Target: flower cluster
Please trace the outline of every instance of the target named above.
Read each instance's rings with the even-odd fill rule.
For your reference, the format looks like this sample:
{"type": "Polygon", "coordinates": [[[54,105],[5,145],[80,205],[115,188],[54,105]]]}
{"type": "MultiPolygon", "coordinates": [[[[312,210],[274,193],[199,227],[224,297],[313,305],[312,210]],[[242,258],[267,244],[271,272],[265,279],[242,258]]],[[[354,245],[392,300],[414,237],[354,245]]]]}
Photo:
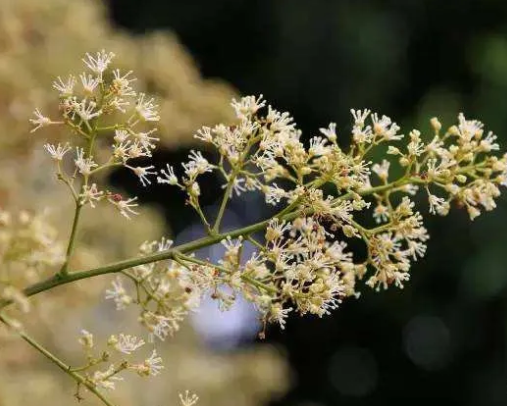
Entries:
{"type": "Polygon", "coordinates": [[[63,245],[58,241],[56,230],[47,222],[46,213],[39,213],[35,214],[24,211],[16,213],[0,209],[0,300],[11,301],[17,304],[21,310],[28,311],[30,304],[22,292],[23,287],[38,280],[43,276],[47,276],[50,271],[54,271],[65,259],[63,245]]]}
{"type": "MultiPolygon", "coordinates": [[[[377,290],[403,286],[410,277],[411,265],[425,254],[429,236],[412,198],[420,188],[427,195],[430,214],[447,215],[452,204],[465,209],[472,220],[484,211],[495,209],[501,186],[507,186],[507,155],[493,155],[500,148],[493,133],[484,134],[483,124],[459,115],[458,124],[443,132],[438,118],[431,119],[432,133],[428,140],[416,129],[403,136],[399,126],[388,117],[365,110],[351,110],[353,120],[350,148],[339,145],[334,122],[306,143],[288,112],[278,112],[261,97],[248,96],[231,103],[237,120],[232,124],[201,128],[195,137],[218,153],[217,162],[211,162],[200,152],[192,150],[180,173],[170,165],[157,172],[153,165],[142,166],[132,163],[139,158],[150,158],[158,140],[151,125],[160,120],[154,100],[133,90],[133,73],[110,69],[113,54],[102,51],[83,59],[88,71],[76,77],[58,78],[52,86],[60,93],[59,119],[48,118],[35,109],[34,131],[50,126],[66,126],[77,136],[78,144],[45,144],[45,148],[55,162],[57,177],[68,186],[77,206],[65,256],[50,230],[36,217],[21,213],[15,222],[10,214],[0,210],[0,254],[2,261],[0,288],[0,309],[14,302],[24,309],[28,306],[21,290],[8,278],[22,266],[36,271],[64,263],[57,274],[24,291],[33,294],[73,281],[112,272],[119,274],[105,293],[119,311],[131,306],[139,306],[139,320],[153,336],[162,340],[174,334],[187,314],[197,308],[205,294],[216,300],[222,309],[228,309],[240,294],[256,307],[264,324],[277,323],[283,330],[289,313],[324,315],[337,308],[344,298],[360,296],[359,280],[377,290]],[[152,178],[186,192],[188,204],[198,213],[209,236],[175,247],[166,239],[142,244],[139,257],[88,271],[69,272],[68,267],[74,246],[81,208],[109,201],[125,218],[137,213],[135,198],[127,199],[97,186],[97,176],[111,167],[123,167],[133,172],[146,187],[152,178]],[[229,232],[221,232],[221,223],[230,199],[247,191],[263,194],[266,203],[280,208],[273,218],[229,232]],[[215,171],[223,181],[223,195],[214,222],[206,217],[200,203],[202,175],[215,171]],[[219,261],[196,257],[197,249],[219,243],[226,250],[219,261]],[[370,151],[379,146],[397,161],[371,162],[370,151]],[[105,143],[111,147],[108,157],[97,160],[97,145],[105,143]],[[351,239],[363,243],[364,254],[350,251],[351,239]],[[254,253],[246,256],[245,244],[255,247],[254,253]],[[391,165],[397,176],[392,179],[391,165]]],[[[140,363],[129,358],[146,343],[142,339],[122,334],[108,338],[108,349],[96,354],[93,336],[84,330],[80,341],[86,353],[86,365],[78,368],[66,367],[50,353],[40,350],[75,379],[102,399],[99,389],[113,389],[125,370],[143,376],[157,375],[163,367],[155,350],[140,363]],[[112,362],[113,353],[122,359],[112,362]]],[[[193,406],[199,398],[188,393],[179,397],[183,406],[193,406]]],[[[39,345],[21,331],[22,337],[37,349],[39,345]]],[[[0,318],[6,325],[12,325],[2,312],[0,318]]]]}
{"type": "MultiPolygon", "coordinates": [[[[154,349],[148,357],[140,362],[131,361],[131,356],[137,351],[145,345],[145,341],[134,336],[122,334],[117,335],[111,335],[107,341],[107,349],[99,351],[95,348],[94,335],[83,329],[79,341],[85,353],[86,359],[86,365],[76,368],[71,368],[71,371],[86,371],[86,382],[94,387],[110,390],[115,389],[116,383],[123,380],[121,372],[132,371],[142,377],[155,376],[159,374],[164,367],[161,360],[154,349]],[[98,368],[107,363],[105,369],[98,368]]],[[[79,397],[79,392],[75,395],[79,397]]]]}
{"type": "Polygon", "coordinates": [[[132,86],[136,80],[131,73],[109,68],[115,54],[102,50],[94,55],[87,54],[83,61],[89,71],[77,76],[71,75],[64,79],[59,76],[52,86],[59,92],[60,99],[59,106],[60,116],[57,120],[45,116],[36,108],[34,118],[30,120],[34,126],[32,132],[48,126],[66,126],[79,137],[78,145],[64,144],[45,144],[45,148],[55,162],[58,178],[68,186],[79,206],[89,205],[93,208],[99,201],[106,201],[115,206],[123,216],[128,218],[136,212],[136,198],[125,199],[121,195],[99,189],[94,178],[105,169],[122,166],[133,172],[145,187],[151,183],[150,176],[157,174],[152,165],[142,166],[132,163],[139,158],[150,158],[158,140],[154,133],[156,129],[151,126],[160,119],[154,99],[135,91],[132,86]],[[110,144],[110,154],[99,163],[95,160],[96,146],[103,143],[110,144]],[[67,166],[65,161],[69,155],[71,159],[67,166]]]}
{"type": "MultiPolygon", "coordinates": [[[[345,150],[337,144],[336,124],[332,123],[305,145],[298,130],[289,113],[276,111],[261,97],[248,96],[232,103],[238,122],[230,126],[205,127],[197,132],[196,138],[214,147],[220,156],[218,163],[211,163],[199,152],[192,151],[189,162],[183,164],[184,175],[179,178],[171,165],[161,172],[157,182],[176,186],[187,192],[189,204],[199,213],[211,237],[218,233],[223,212],[229,198],[247,191],[260,191],[268,204],[286,206],[268,224],[263,242],[255,241],[252,234],[259,229],[248,229],[235,240],[228,237],[221,242],[228,248],[225,257],[216,265],[202,260],[202,269],[216,269],[215,283],[225,284],[252,301],[261,312],[265,322],[276,321],[283,327],[289,311],[324,315],[336,307],[345,296],[359,296],[355,282],[366,276],[366,284],[378,290],[393,285],[400,287],[408,280],[411,263],[424,255],[428,233],[411,197],[421,188],[427,193],[430,214],[447,215],[453,202],[459,207],[465,207],[472,220],[483,210],[491,210],[496,207],[494,199],[500,195],[499,187],[507,185],[507,154],[499,158],[490,153],[500,149],[492,132],[484,136],[482,123],[458,115],[459,124],[443,133],[438,118],[431,119],[433,134],[430,142],[424,142],[418,129],[411,131],[407,137],[399,133],[400,127],[386,116],[380,116],[368,110],[351,110],[353,118],[351,147],[345,150]],[[215,170],[225,180],[223,200],[213,228],[205,217],[199,203],[199,176],[215,170]],[[368,157],[370,150],[382,144],[388,145],[387,153],[398,158],[400,177],[394,181],[390,179],[391,162],[384,159],[378,163],[371,162],[368,157]],[[356,259],[347,249],[347,239],[361,239],[366,246],[367,257],[356,259]],[[247,239],[259,249],[251,258],[241,258],[242,246],[247,239]],[[377,226],[361,225],[357,219],[365,217],[360,212],[370,213],[377,226]],[[405,146],[396,147],[392,144],[406,139],[405,146]]],[[[186,257],[187,261],[200,265],[194,258],[186,257]]]]}
{"type": "MultiPolygon", "coordinates": [[[[152,337],[156,337],[163,340],[168,336],[172,336],[179,328],[180,323],[189,312],[196,309],[199,305],[203,295],[219,282],[215,277],[215,271],[213,267],[188,265],[177,257],[175,260],[163,261],[138,266],[123,272],[123,276],[131,282],[133,289],[126,288],[121,278],[117,277],[113,282],[111,288],[106,291],[106,298],[114,301],[117,309],[122,310],[131,305],[137,305],[141,307],[139,320],[147,329],[152,337]]],[[[146,242],[140,248],[140,255],[147,255],[166,251],[173,245],[171,240],[162,239],[161,241],[146,242]]]]}

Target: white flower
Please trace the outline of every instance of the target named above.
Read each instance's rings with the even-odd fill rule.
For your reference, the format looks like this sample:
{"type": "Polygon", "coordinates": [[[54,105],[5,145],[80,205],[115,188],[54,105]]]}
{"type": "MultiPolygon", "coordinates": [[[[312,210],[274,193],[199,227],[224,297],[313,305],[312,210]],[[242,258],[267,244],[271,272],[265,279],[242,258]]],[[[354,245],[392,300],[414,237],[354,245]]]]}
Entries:
{"type": "Polygon", "coordinates": [[[143,148],[138,142],[132,142],[134,143],[129,143],[128,154],[128,158],[131,159],[140,157],[144,157],[148,156],[151,157],[151,151],[148,149],[143,148]]]}
{"type": "Polygon", "coordinates": [[[93,160],[92,157],[84,158],[84,149],[80,147],[76,148],[76,158],[74,161],[76,166],[81,174],[87,176],[91,174],[92,169],[98,166],[93,160]]]}
{"type": "Polygon", "coordinates": [[[135,215],[140,214],[131,208],[136,207],[139,205],[135,202],[137,199],[137,197],[131,198],[127,200],[120,199],[115,199],[116,195],[109,195],[108,201],[115,206],[119,210],[122,215],[128,219],[130,219],[130,213],[135,215]]]}
{"type": "Polygon", "coordinates": [[[32,133],[36,131],[40,128],[48,126],[54,124],[59,124],[62,122],[56,122],[52,121],[49,117],[45,116],[41,113],[39,109],[35,109],[34,114],[36,118],[28,120],[35,126],[30,132],[32,133]]]}
{"type": "Polygon", "coordinates": [[[334,142],[337,140],[336,129],[336,123],[330,123],[328,127],[329,128],[321,128],[318,130],[330,140],[328,141],[334,142]]]}
{"type": "Polygon", "coordinates": [[[122,334],[120,334],[118,338],[114,335],[109,338],[108,343],[110,345],[118,351],[125,354],[129,355],[145,344],[145,341],[134,336],[122,334]]]}
{"type": "Polygon", "coordinates": [[[96,117],[100,116],[102,114],[102,110],[96,110],[97,104],[92,100],[83,99],[81,102],[75,102],[73,106],[76,113],[85,121],[89,121],[96,117]]]}
{"type": "Polygon", "coordinates": [[[130,154],[131,148],[131,141],[115,144],[112,146],[113,150],[113,155],[116,159],[121,161],[125,163],[129,158],[132,158],[130,154]]]}
{"type": "Polygon", "coordinates": [[[148,186],[146,185],[151,184],[151,181],[149,180],[148,175],[155,175],[158,173],[155,171],[150,171],[155,167],[152,165],[145,167],[132,167],[128,165],[124,165],[128,168],[131,169],[134,173],[134,174],[138,176],[143,186],[148,186]]]}
{"type": "Polygon", "coordinates": [[[271,305],[269,312],[268,320],[271,322],[275,322],[279,324],[281,329],[283,330],[285,329],[286,319],[288,318],[288,314],[294,309],[290,308],[286,308],[284,309],[281,304],[277,303],[275,303],[271,305]]]}
{"type": "MultiPolygon", "coordinates": [[[[232,191],[238,196],[240,196],[242,192],[249,190],[246,186],[246,179],[238,176],[234,178],[232,186],[232,191]]],[[[227,189],[226,188],[228,185],[228,183],[221,185],[222,190],[223,189],[227,189]]],[[[232,194],[228,197],[232,199],[232,194]]]]}
{"type": "Polygon", "coordinates": [[[479,144],[479,147],[480,151],[485,152],[490,152],[493,150],[499,150],[499,144],[494,142],[497,138],[498,137],[491,132],[490,131],[486,137],[486,138],[482,139],[479,144]]]}
{"type": "Polygon", "coordinates": [[[274,183],[273,182],[273,186],[264,186],[263,189],[262,189],[265,195],[265,199],[268,204],[274,205],[278,204],[281,200],[281,199],[286,197],[287,193],[284,189],[280,188],[274,183]]]}
{"type": "Polygon", "coordinates": [[[135,109],[139,117],[144,121],[159,121],[160,117],[157,113],[156,109],[158,108],[158,105],[154,104],[154,99],[152,98],[145,100],[146,95],[140,92],[138,101],[137,101],[135,109]]]}
{"type": "Polygon", "coordinates": [[[183,396],[180,392],[179,396],[181,404],[181,406],[193,406],[198,402],[199,398],[196,394],[190,394],[188,390],[186,390],[184,395],[183,396]]]}
{"type": "Polygon", "coordinates": [[[76,80],[74,76],[70,74],[66,82],[64,82],[60,76],[58,76],[56,81],[53,82],[53,88],[54,88],[59,91],[61,96],[63,97],[67,97],[72,96],[76,82],[76,80]]]}
{"type": "Polygon", "coordinates": [[[188,178],[191,179],[195,178],[197,176],[206,172],[211,172],[213,167],[202,155],[203,154],[199,151],[192,150],[189,155],[190,162],[181,164],[182,165],[188,178]]]}
{"type": "Polygon", "coordinates": [[[149,136],[156,131],[157,131],[157,129],[153,129],[147,132],[142,132],[134,134],[133,136],[146,150],[153,149],[157,146],[154,144],[160,140],[158,137],[149,136]]]}
{"type": "Polygon", "coordinates": [[[81,332],[81,336],[78,341],[84,347],[88,350],[93,348],[94,346],[93,334],[82,328],[81,332]]]}
{"type": "Polygon", "coordinates": [[[105,298],[113,300],[115,302],[117,310],[121,310],[126,309],[127,305],[131,304],[133,300],[131,296],[128,295],[122,283],[121,279],[118,276],[112,283],[113,287],[112,289],[108,289],[104,292],[106,293],[105,298]]]}
{"type": "Polygon", "coordinates": [[[71,150],[71,148],[67,142],[63,147],[60,143],[55,147],[55,145],[47,143],[47,144],[43,145],[46,150],[51,156],[51,158],[57,161],[62,161],[63,158],[66,153],[71,150]]]}
{"type": "Polygon", "coordinates": [[[94,92],[97,86],[100,82],[99,78],[93,77],[92,75],[83,73],[80,76],[80,77],[84,92],[88,95],[92,95],[94,92]]]}
{"type": "Polygon", "coordinates": [[[424,143],[421,141],[420,136],[420,131],[416,130],[412,130],[409,135],[411,140],[407,147],[407,149],[409,153],[409,155],[414,156],[419,156],[424,150],[424,143]]]}
{"type": "Polygon", "coordinates": [[[199,139],[205,142],[211,143],[213,140],[213,136],[210,127],[203,127],[196,132],[198,133],[194,135],[194,138],[199,139]]]}
{"type": "Polygon", "coordinates": [[[377,114],[372,114],[373,130],[374,133],[383,137],[383,140],[388,141],[399,140],[403,138],[403,135],[398,135],[397,133],[400,128],[397,124],[392,122],[390,118],[384,115],[380,120],[377,114]]]}
{"type": "Polygon", "coordinates": [[[122,76],[119,69],[115,69],[113,72],[114,78],[112,82],[112,87],[115,93],[121,96],[135,96],[136,92],[131,88],[130,84],[138,79],[128,77],[132,74],[132,70],[128,72],[122,76]]]}
{"type": "Polygon", "coordinates": [[[178,179],[174,173],[174,169],[171,165],[167,164],[166,165],[167,170],[163,169],[160,170],[160,174],[163,176],[157,176],[157,182],[160,184],[178,185],[178,179]]]}
{"type": "Polygon", "coordinates": [[[86,59],[82,59],[85,64],[87,65],[90,70],[98,76],[99,82],[102,82],[102,74],[107,68],[113,58],[114,58],[115,54],[111,52],[107,53],[104,49],[99,52],[97,52],[95,57],[94,57],[88,53],[85,54],[86,59]]]}
{"type": "Polygon", "coordinates": [[[388,147],[387,154],[394,155],[400,155],[401,153],[399,149],[400,148],[395,147],[391,145],[389,146],[388,147]]]}
{"type": "Polygon", "coordinates": [[[428,199],[430,206],[429,212],[432,214],[438,214],[444,216],[448,214],[450,207],[449,203],[445,199],[432,194],[428,194],[428,199]]]}
{"type": "Polygon", "coordinates": [[[118,143],[122,143],[126,141],[129,137],[130,135],[128,131],[121,129],[116,129],[115,132],[114,141],[118,143]]]}
{"type": "Polygon", "coordinates": [[[231,105],[235,111],[238,118],[248,119],[249,117],[253,115],[261,108],[265,106],[266,102],[263,98],[263,95],[261,95],[257,98],[254,96],[247,96],[240,99],[240,101],[233,100],[231,105]]]}
{"type": "Polygon", "coordinates": [[[310,147],[308,151],[312,156],[320,156],[325,155],[329,152],[329,148],[326,144],[328,139],[318,136],[310,139],[310,147]]]}
{"type": "Polygon", "coordinates": [[[372,167],[372,171],[376,173],[379,178],[383,181],[387,181],[389,174],[389,172],[390,162],[384,159],[383,159],[381,164],[374,164],[372,167]]]}
{"type": "Polygon", "coordinates": [[[390,213],[388,207],[383,204],[379,202],[375,208],[373,214],[373,216],[377,224],[378,223],[385,222],[389,220],[390,213]]]}
{"type": "Polygon", "coordinates": [[[152,355],[148,358],[141,364],[131,366],[131,368],[136,370],[137,373],[141,376],[155,376],[159,374],[164,367],[162,364],[162,358],[157,355],[156,350],[153,350],[152,355]]]}
{"type": "Polygon", "coordinates": [[[103,197],[104,193],[103,192],[98,190],[97,186],[94,182],[91,186],[85,185],[83,186],[83,190],[79,197],[80,197],[80,203],[83,205],[89,203],[92,208],[96,208],[95,203],[96,202],[100,201],[103,197]]]}
{"type": "Polygon", "coordinates": [[[482,122],[475,120],[466,120],[465,116],[461,112],[458,117],[459,124],[458,127],[457,135],[461,137],[465,142],[469,142],[473,137],[477,136],[481,137],[483,133],[483,128],[484,126],[482,122]]]}
{"type": "Polygon", "coordinates": [[[130,104],[131,103],[119,97],[113,97],[112,99],[108,100],[107,104],[111,110],[117,110],[123,113],[127,113],[125,108],[129,106],[130,104]]]}
{"type": "Polygon", "coordinates": [[[362,128],[364,126],[365,122],[365,121],[371,112],[369,109],[360,110],[356,110],[352,109],[350,111],[353,116],[354,120],[354,125],[355,125],[362,128]]]}

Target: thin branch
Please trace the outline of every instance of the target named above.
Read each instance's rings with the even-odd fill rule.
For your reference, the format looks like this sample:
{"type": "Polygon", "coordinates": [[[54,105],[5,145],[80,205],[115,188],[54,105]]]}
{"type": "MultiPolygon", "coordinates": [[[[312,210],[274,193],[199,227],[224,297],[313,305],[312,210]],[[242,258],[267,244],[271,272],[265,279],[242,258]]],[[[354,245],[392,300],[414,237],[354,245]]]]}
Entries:
{"type": "MultiPolygon", "coordinates": [[[[272,218],[241,228],[228,232],[205,237],[174,247],[165,251],[140,257],[120,261],[90,270],[73,272],[64,274],[57,274],[47,279],[30,286],[23,291],[26,296],[32,296],[37,294],[68,283],[101,275],[120,272],[126,269],[142,265],[169,259],[173,259],[176,254],[183,254],[192,252],[205,247],[213,245],[228,237],[233,239],[242,236],[246,236],[266,228],[272,218]]],[[[396,189],[410,183],[421,183],[425,182],[418,178],[403,178],[388,184],[370,188],[357,192],[349,192],[335,199],[335,201],[339,201],[349,199],[356,193],[363,196],[381,192],[392,189],[396,189]]],[[[300,212],[291,212],[279,217],[281,220],[290,221],[298,217],[300,212]]],[[[0,302],[0,309],[12,303],[12,300],[4,300],[0,302]]],[[[315,211],[311,208],[306,210],[306,215],[312,215],[315,211]]]]}
{"type": "Polygon", "coordinates": [[[79,221],[79,219],[82,207],[83,207],[79,200],[76,200],[76,205],[72,227],[71,233],[69,239],[68,245],[66,253],[65,261],[61,268],[59,273],[62,277],[68,274],[68,267],[73,250],[79,221]]]}
{"type": "MultiPolygon", "coordinates": [[[[65,363],[45,348],[33,338],[24,332],[13,328],[20,336],[20,337],[32,347],[43,355],[67,374],[79,384],[84,386],[102,401],[106,406],[114,406],[114,404],[107,400],[96,388],[93,384],[80,374],[74,371],[71,366],[65,363]]],[[[0,314],[0,320],[10,328],[13,324],[6,315],[0,314]]]]}

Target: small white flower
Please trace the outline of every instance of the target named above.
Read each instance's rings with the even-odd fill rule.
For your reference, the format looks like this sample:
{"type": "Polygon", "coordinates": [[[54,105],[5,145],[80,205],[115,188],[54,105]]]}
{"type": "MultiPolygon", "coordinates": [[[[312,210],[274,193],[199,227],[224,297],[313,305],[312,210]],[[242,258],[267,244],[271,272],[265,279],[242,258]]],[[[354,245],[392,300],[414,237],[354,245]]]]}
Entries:
{"type": "Polygon", "coordinates": [[[147,122],[154,121],[160,121],[160,116],[158,115],[156,110],[159,106],[154,103],[154,98],[147,99],[145,93],[140,93],[138,101],[137,101],[135,109],[138,115],[142,120],[147,122]]]}
{"type": "Polygon", "coordinates": [[[329,128],[321,128],[318,130],[330,140],[328,141],[334,142],[337,140],[336,129],[336,123],[330,123],[328,127],[329,128]]]}
{"type": "Polygon", "coordinates": [[[135,215],[140,214],[134,210],[133,211],[133,207],[137,207],[139,205],[135,202],[137,199],[137,197],[131,198],[127,200],[119,199],[114,198],[117,195],[112,195],[108,197],[108,201],[116,207],[123,216],[129,219],[131,214],[135,215]]]}
{"type": "Polygon", "coordinates": [[[167,170],[163,169],[160,170],[160,174],[163,176],[157,176],[157,182],[160,184],[178,185],[178,179],[175,174],[174,169],[171,165],[167,164],[166,165],[167,170]]]}
{"type": "Polygon", "coordinates": [[[240,101],[233,100],[231,105],[235,111],[238,118],[249,118],[250,116],[255,114],[258,110],[266,105],[266,101],[263,99],[263,95],[261,95],[257,98],[254,96],[247,96],[240,99],[240,101]]]}
{"type": "Polygon", "coordinates": [[[134,365],[131,368],[136,370],[140,376],[155,376],[159,374],[164,367],[162,364],[162,358],[157,355],[156,350],[153,350],[151,356],[145,360],[142,364],[134,365]]]}
{"type": "Polygon", "coordinates": [[[450,209],[450,204],[445,199],[432,194],[428,194],[428,199],[430,206],[429,212],[432,214],[438,214],[442,216],[444,216],[448,214],[450,209]]]}
{"type": "Polygon", "coordinates": [[[384,115],[380,120],[377,114],[372,114],[373,132],[377,135],[383,137],[383,140],[388,141],[399,140],[403,138],[403,135],[396,134],[400,128],[396,123],[392,122],[390,118],[384,115]]]}
{"type": "Polygon", "coordinates": [[[327,154],[329,150],[329,146],[326,145],[327,141],[327,139],[319,136],[311,138],[310,141],[310,147],[308,151],[312,156],[320,156],[325,155],[327,154]]]}
{"type": "Polygon", "coordinates": [[[150,171],[155,167],[152,165],[145,167],[132,167],[128,165],[124,165],[133,171],[136,176],[138,176],[143,186],[148,186],[146,185],[151,184],[151,182],[148,177],[148,175],[155,175],[158,173],[155,171],[150,171]]]}
{"type": "Polygon", "coordinates": [[[353,116],[354,120],[354,125],[362,128],[364,126],[365,122],[365,121],[371,112],[369,109],[359,110],[351,109],[350,111],[353,116]]]}
{"type": "Polygon", "coordinates": [[[74,160],[75,164],[78,169],[80,173],[86,176],[90,175],[93,168],[97,167],[98,165],[94,162],[92,157],[84,158],[84,149],[80,147],[76,148],[76,159],[74,160]]]}
{"type": "Polygon", "coordinates": [[[126,141],[129,137],[130,135],[128,131],[121,129],[116,129],[115,132],[114,141],[118,143],[122,143],[126,141]]]}
{"type": "Polygon", "coordinates": [[[97,52],[95,57],[86,52],[86,59],[82,59],[89,69],[98,76],[99,82],[102,82],[102,74],[107,68],[113,58],[114,58],[115,54],[111,52],[107,53],[104,49],[99,52],[97,52]]]}
{"type": "Polygon", "coordinates": [[[88,95],[92,95],[94,92],[97,86],[100,82],[99,78],[93,77],[92,75],[83,73],[78,77],[80,77],[84,92],[88,95]]]}
{"type": "Polygon", "coordinates": [[[32,133],[36,131],[40,128],[55,124],[61,124],[61,122],[57,122],[53,121],[48,117],[43,115],[40,111],[39,109],[35,109],[34,114],[36,118],[28,120],[35,126],[30,132],[32,133]]]}
{"type": "Polygon", "coordinates": [[[68,97],[73,95],[74,88],[76,83],[76,79],[73,75],[69,75],[69,76],[66,82],[64,82],[60,76],[58,76],[56,81],[53,82],[53,88],[54,88],[59,91],[61,96],[64,97],[68,97]]]}
{"type": "Polygon", "coordinates": [[[102,110],[95,110],[97,106],[95,102],[91,100],[84,99],[78,103],[79,102],[74,103],[74,111],[85,121],[89,121],[96,117],[100,116],[102,114],[102,110]]]}
{"type": "Polygon", "coordinates": [[[150,135],[157,131],[157,129],[153,129],[147,132],[141,132],[134,134],[133,135],[134,139],[136,139],[142,146],[144,148],[147,150],[151,149],[155,149],[156,145],[156,144],[160,139],[156,137],[150,135]]]}
{"type": "Polygon", "coordinates": [[[271,322],[275,322],[279,324],[281,329],[283,330],[285,329],[286,319],[288,318],[288,314],[294,309],[290,308],[286,308],[284,309],[281,304],[277,303],[273,303],[270,307],[268,319],[271,322]]]}
{"type": "Polygon", "coordinates": [[[78,341],[84,347],[88,350],[93,348],[94,346],[93,334],[82,328],[81,332],[81,336],[78,341]]]}
{"type": "Polygon", "coordinates": [[[208,161],[208,160],[203,157],[201,152],[199,151],[192,150],[189,155],[189,159],[190,159],[188,163],[183,163],[182,165],[188,178],[191,179],[206,172],[211,172],[213,167],[208,161]]]}
{"type": "Polygon", "coordinates": [[[66,153],[71,150],[71,148],[67,142],[63,147],[60,143],[56,146],[48,143],[43,146],[46,150],[51,156],[51,158],[57,161],[62,161],[63,158],[66,153]]]}
{"type": "Polygon", "coordinates": [[[95,203],[96,202],[100,201],[103,197],[104,196],[104,192],[98,190],[97,186],[94,182],[91,186],[85,185],[83,186],[83,190],[79,197],[80,197],[80,203],[83,205],[89,203],[92,208],[96,208],[95,203]]]}
{"type": "MultiPolygon", "coordinates": [[[[237,196],[239,196],[244,192],[248,190],[246,186],[246,179],[244,178],[239,177],[235,177],[233,181],[232,190],[237,196]]],[[[221,189],[226,189],[228,185],[228,183],[221,185],[221,189]]],[[[232,194],[228,197],[232,199],[232,194]]]]}
{"type": "Polygon", "coordinates": [[[186,390],[184,395],[183,396],[180,392],[179,396],[181,404],[181,406],[193,406],[198,402],[199,398],[196,394],[192,394],[187,390],[186,390]]]}
{"type": "Polygon", "coordinates": [[[117,110],[123,113],[126,113],[126,109],[130,104],[131,103],[119,97],[114,97],[106,102],[109,108],[113,110],[117,110]]]}
{"type": "Polygon", "coordinates": [[[494,150],[499,150],[499,144],[495,142],[494,142],[497,138],[498,137],[491,132],[489,132],[485,138],[480,141],[479,145],[479,149],[483,152],[490,152],[494,150]]]}
{"type": "Polygon", "coordinates": [[[118,351],[125,354],[129,355],[145,344],[145,341],[134,336],[122,334],[120,334],[118,338],[114,335],[109,338],[108,343],[110,345],[118,351]]]}
{"type": "Polygon", "coordinates": [[[115,302],[117,310],[121,310],[126,309],[127,305],[131,304],[133,300],[131,296],[127,294],[125,289],[120,278],[116,278],[112,283],[112,289],[107,289],[105,292],[105,298],[113,300],[115,302]]]}
{"type": "Polygon", "coordinates": [[[372,167],[372,171],[376,173],[379,178],[383,181],[387,181],[389,174],[389,172],[390,162],[384,159],[381,164],[374,164],[372,167]]]}
{"type": "Polygon", "coordinates": [[[121,96],[135,96],[136,92],[132,88],[130,84],[138,79],[134,78],[128,78],[134,72],[130,71],[122,76],[119,69],[115,69],[113,72],[114,78],[112,82],[112,87],[115,93],[121,96]]]}

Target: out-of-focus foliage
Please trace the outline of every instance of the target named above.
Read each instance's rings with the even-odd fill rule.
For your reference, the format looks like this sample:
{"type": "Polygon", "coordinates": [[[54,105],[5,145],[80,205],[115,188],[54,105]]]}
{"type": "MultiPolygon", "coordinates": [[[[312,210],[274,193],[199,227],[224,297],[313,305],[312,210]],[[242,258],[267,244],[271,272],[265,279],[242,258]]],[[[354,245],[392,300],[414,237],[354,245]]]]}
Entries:
{"type": "MultiPolygon", "coordinates": [[[[258,406],[278,397],[286,391],[288,384],[288,372],[285,360],[281,353],[272,346],[258,346],[229,353],[218,353],[206,348],[190,329],[186,327],[173,338],[157,347],[165,363],[165,372],[147,382],[135,376],[118,383],[114,392],[108,393],[108,398],[122,406],[136,406],[142,404],[177,404],[178,394],[189,388],[199,394],[201,404],[205,406],[221,405],[228,406],[258,406]]],[[[75,384],[36,353],[26,349],[26,343],[15,338],[0,341],[2,348],[0,359],[0,406],[27,406],[45,404],[60,406],[71,404],[76,401],[72,397],[76,389],[75,384]]],[[[76,339],[83,324],[101,328],[96,337],[104,338],[114,328],[136,333],[136,329],[132,322],[136,318],[131,315],[121,317],[109,311],[108,306],[99,306],[70,317],[61,318],[58,322],[54,320],[43,329],[39,328],[38,335],[44,337],[44,341],[48,347],[78,365],[84,361],[76,339]],[[98,324],[99,315],[103,322],[98,324]]],[[[92,395],[80,390],[85,399],[82,405],[96,405],[98,401],[92,395]]]]}
{"type": "MultiPolygon", "coordinates": [[[[9,147],[25,151],[32,138],[29,133],[30,127],[27,120],[36,106],[50,115],[57,92],[50,86],[57,75],[65,77],[70,73],[78,72],[83,68],[79,58],[86,53],[106,49],[122,56],[116,60],[118,67],[124,71],[133,70],[138,78],[136,88],[140,91],[154,94],[160,106],[161,119],[159,130],[162,146],[171,147],[192,142],[193,131],[204,123],[212,124],[230,119],[228,104],[235,91],[224,82],[203,79],[193,61],[171,32],[158,32],[135,37],[112,26],[101,3],[95,0],[50,0],[46,1],[30,0],[2,0],[0,11],[0,124],[0,140],[3,152],[9,147]]],[[[58,130],[53,137],[58,138],[58,130]]]]}

